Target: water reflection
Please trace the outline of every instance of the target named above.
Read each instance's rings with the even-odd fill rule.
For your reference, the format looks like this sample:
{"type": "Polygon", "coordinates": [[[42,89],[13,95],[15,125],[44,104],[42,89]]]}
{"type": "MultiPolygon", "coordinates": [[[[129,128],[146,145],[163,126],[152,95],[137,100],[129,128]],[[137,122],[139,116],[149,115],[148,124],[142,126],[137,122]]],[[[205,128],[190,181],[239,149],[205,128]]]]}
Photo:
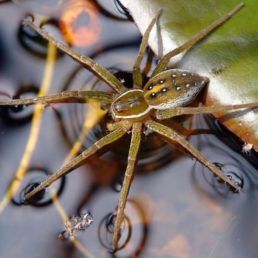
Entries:
{"type": "MultiPolygon", "coordinates": [[[[18,38],[20,42],[21,45],[30,53],[34,54],[34,55],[45,59],[46,57],[47,51],[47,47],[48,43],[32,29],[30,27],[26,26],[23,25],[23,22],[21,22],[18,32],[18,38]]],[[[26,19],[27,15],[24,19],[26,19]]]]}
{"type": "MultiPolygon", "coordinates": [[[[207,257],[213,250],[213,257],[255,257],[258,236],[254,226],[257,222],[257,170],[248,163],[238,154],[233,152],[222,142],[230,143],[232,136],[213,119],[205,121],[192,121],[185,117],[181,122],[188,130],[183,130],[179,125],[178,130],[188,137],[193,136],[190,140],[226,173],[237,180],[243,187],[243,193],[234,194],[199,163],[192,162],[187,155],[181,153],[152,134],[145,136],[133,185],[131,190],[126,212],[127,218],[122,235],[120,246],[121,250],[114,254],[108,254],[107,249],[111,251],[110,238],[117,201],[123,180],[129,142],[126,138],[121,142],[111,147],[111,151],[99,156],[93,157],[86,166],[69,175],[63,192],[64,178],[56,183],[55,188],[60,196],[60,200],[70,214],[78,215],[84,209],[92,211],[95,223],[79,236],[84,245],[88,247],[96,257],[168,257],[172,254],[179,257],[186,253],[190,257],[207,257]],[[141,202],[136,198],[144,194],[148,199],[141,202]],[[220,136],[223,142],[218,140],[214,135],[220,136]],[[235,239],[240,239],[236,244],[235,239]]],[[[23,203],[24,191],[45,179],[49,173],[47,167],[58,167],[62,162],[62,154],[70,148],[81,130],[87,105],[59,105],[49,108],[46,115],[47,121],[42,130],[42,137],[33,164],[49,164],[45,167],[31,167],[25,179],[20,192],[13,200],[13,205],[0,216],[0,224],[3,237],[0,246],[4,257],[14,257],[10,250],[15,246],[18,253],[31,258],[36,251],[39,257],[63,255],[63,257],[81,257],[70,243],[60,244],[56,239],[63,226],[54,205],[50,205],[52,200],[52,192],[48,190],[40,195],[38,200],[33,202],[33,206],[43,206],[44,209],[32,209],[30,205],[19,207],[23,203]],[[19,241],[23,235],[28,236],[19,241]]],[[[117,41],[100,43],[96,49],[82,51],[97,59],[131,86],[131,65],[138,48],[140,38],[137,31],[129,40],[124,38],[128,33],[126,29],[120,30],[116,27],[119,20],[103,11],[102,15],[109,19],[113,17],[117,41]]],[[[15,170],[23,148],[23,144],[27,137],[18,125],[30,120],[32,110],[30,106],[20,110],[13,108],[8,116],[11,121],[18,120],[15,132],[1,127],[1,135],[6,135],[0,139],[1,155],[1,189],[6,189],[6,183],[11,181],[11,172],[15,170]]],[[[83,68],[65,58],[59,61],[52,92],[56,92],[65,89],[94,89],[106,88],[83,68]]],[[[40,59],[31,53],[37,53],[43,57],[46,50],[46,42],[21,26],[18,21],[17,26],[21,38],[19,44],[25,44],[29,50],[19,55],[15,53],[15,61],[22,69],[25,56],[29,60],[30,70],[25,73],[21,68],[23,77],[33,77],[35,73],[34,69],[40,59]]],[[[24,10],[29,2],[35,7],[44,6],[43,10],[51,16],[46,26],[60,36],[60,31],[53,21],[58,21],[51,8],[58,6],[58,1],[48,1],[49,6],[41,1],[25,1],[24,10]]],[[[106,121],[110,118],[106,117],[91,132],[84,144],[84,149],[106,133],[106,121]]],[[[4,69],[5,76],[17,81],[17,92],[16,97],[37,94],[38,90],[21,91],[21,84],[19,79],[10,68],[9,73],[4,69]]],[[[239,154],[242,151],[242,143],[233,140],[233,145],[239,154]]],[[[14,66],[9,59],[4,60],[3,67],[14,66]]],[[[252,163],[257,164],[257,157],[251,152],[252,163]]],[[[39,68],[38,82],[31,85],[39,85],[42,74],[39,68]]],[[[8,44],[14,44],[15,40],[7,38],[8,44]]],[[[98,1],[103,9],[105,1],[98,1]]],[[[23,13],[12,17],[25,17],[23,13]]],[[[6,115],[1,115],[2,122],[6,115]]],[[[12,52],[17,51],[12,47],[12,52]]],[[[112,13],[117,14],[116,9],[112,13]]]]}
{"type": "Polygon", "coordinates": [[[5,3],[10,1],[12,0],[0,0],[0,4],[5,3]]]}
{"type": "Polygon", "coordinates": [[[110,7],[105,4],[105,1],[97,0],[94,2],[100,11],[102,15],[106,15],[105,16],[115,20],[122,21],[128,21],[128,20],[132,21],[132,18],[130,14],[127,9],[123,6],[119,0],[113,0],[114,3],[116,7],[116,12],[113,11],[115,10],[110,9],[110,7]],[[118,10],[118,14],[117,12],[118,10]],[[119,14],[121,15],[118,15],[119,14]]]}
{"type": "MultiPolygon", "coordinates": [[[[244,180],[241,174],[242,174],[240,168],[233,165],[228,164],[214,163],[216,166],[220,168],[223,173],[233,181],[234,181],[236,185],[238,185],[242,190],[244,186],[244,180]]],[[[222,180],[218,180],[219,183],[224,183],[220,181],[222,180]]],[[[233,191],[235,190],[231,189],[229,190],[233,191]]]]}
{"type": "Polygon", "coordinates": [[[27,204],[31,205],[35,207],[44,207],[49,205],[52,204],[53,200],[52,196],[60,196],[64,189],[65,183],[65,177],[53,184],[53,185],[50,189],[44,190],[40,192],[32,198],[30,199],[25,203],[25,194],[32,190],[37,186],[51,174],[46,168],[36,167],[30,167],[27,172],[26,177],[22,180],[22,184],[18,192],[12,199],[12,203],[19,206],[22,205],[27,204]]]}
{"type": "MultiPolygon", "coordinates": [[[[249,188],[252,183],[253,179],[250,178],[251,171],[247,171],[246,167],[231,150],[219,145],[218,142],[213,140],[215,136],[221,138],[224,142],[229,143],[236,137],[231,134],[230,135],[228,130],[223,131],[216,129],[213,125],[219,125],[221,126],[219,122],[211,116],[205,116],[201,118],[198,118],[199,126],[204,127],[211,126],[211,136],[201,134],[203,135],[197,140],[198,149],[205,154],[205,150],[209,148],[213,149],[213,154],[211,155],[211,151],[206,151],[211,157],[208,156],[209,159],[224,172],[227,176],[231,178],[245,191],[249,191],[248,187],[249,188]]],[[[209,185],[213,187],[216,192],[225,197],[229,197],[234,195],[234,191],[215,176],[206,168],[198,162],[196,162],[193,175],[197,178],[197,173],[202,173],[203,178],[209,185]]],[[[238,145],[238,149],[240,149],[242,145],[238,145]]],[[[194,182],[198,185],[197,181],[194,182]]],[[[202,181],[199,183],[202,184],[202,181]]]]}
{"type": "MultiPolygon", "coordinates": [[[[0,109],[0,115],[2,120],[6,125],[13,126],[17,126],[22,125],[28,122],[30,122],[33,114],[33,110],[34,110],[32,106],[5,106],[7,107],[2,106],[0,109]]],[[[19,98],[27,98],[36,96],[38,93],[38,87],[31,85],[21,85],[13,96],[12,98],[18,99],[19,98]]],[[[6,96],[10,97],[8,94],[3,92],[4,93],[0,93],[0,97],[3,98],[6,96]]]]}
{"type": "Polygon", "coordinates": [[[79,47],[86,47],[90,45],[94,44],[98,41],[100,36],[102,32],[102,26],[99,17],[99,11],[96,5],[94,5],[94,2],[79,0],[75,1],[71,1],[64,5],[61,17],[59,23],[62,33],[69,44],[79,47]]]}
{"type": "MultiPolygon", "coordinates": [[[[116,217],[113,213],[108,213],[103,219],[100,223],[98,231],[99,239],[103,247],[105,247],[110,253],[114,252],[113,248],[112,239],[114,232],[115,221],[116,217]]],[[[126,216],[125,215],[124,221],[122,225],[121,232],[119,238],[118,248],[116,251],[124,248],[130,240],[132,232],[132,226],[130,221],[128,217],[126,216]]]]}
{"type": "Polygon", "coordinates": [[[210,118],[208,115],[206,118],[206,121],[210,127],[214,129],[217,133],[218,137],[227,143],[227,145],[228,145],[237,152],[242,154],[243,155],[253,164],[257,167],[258,167],[258,163],[257,154],[254,150],[253,148],[249,149],[246,153],[245,148],[245,143],[240,139],[236,136],[232,134],[229,130],[215,119],[215,120],[210,118]]]}
{"type": "Polygon", "coordinates": [[[110,251],[109,252],[113,254],[112,257],[139,257],[144,251],[148,241],[148,235],[150,226],[147,217],[145,213],[145,208],[141,202],[136,199],[129,199],[127,202],[126,215],[121,229],[119,242],[116,250],[113,249],[112,240],[114,229],[114,225],[115,217],[114,213],[108,213],[100,222],[98,229],[98,234],[99,240],[103,247],[110,251]],[[116,253],[117,251],[120,251],[117,256],[116,253]]]}
{"type": "Polygon", "coordinates": [[[18,7],[23,9],[28,12],[38,13],[42,14],[47,15],[51,14],[59,10],[62,5],[64,2],[64,0],[43,0],[45,1],[37,0],[32,0],[34,1],[28,0],[11,0],[9,1],[14,3],[19,6],[18,7]]]}

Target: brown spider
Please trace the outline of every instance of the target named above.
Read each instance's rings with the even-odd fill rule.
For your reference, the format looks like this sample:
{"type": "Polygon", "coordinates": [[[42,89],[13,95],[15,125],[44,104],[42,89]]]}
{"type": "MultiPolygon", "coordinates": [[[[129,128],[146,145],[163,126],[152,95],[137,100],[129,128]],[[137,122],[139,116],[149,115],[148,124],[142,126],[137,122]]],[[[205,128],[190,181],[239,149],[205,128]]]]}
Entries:
{"type": "Polygon", "coordinates": [[[47,187],[55,181],[85,163],[86,159],[108,144],[116,141],[128,133],[132,134],[128,158],[128,162],[122,187],[118,206],[116,216],[113,239],[113,246],[117,248],[120,232],[121,225],[124,218],[124,211],[129,190],[133,177],[138,152],[144,127],[153,131],[170,141],[179,144],[184,148],[222,180],[236,191],[240,192],[240,187],[220,170],[217,166],[212,163],[201,153],[190,144],[181,134],[157,121],[185,114],[199,114],[248,108],[257,107],[258,103],[203,107],[184,107],[193,101],[200,92],[209,82],[208,78],[191,72],[177,69],[166,69],[171,58],[190,49],[214,30],[220,26],[237,13],[244,6],[241,3],[230,12],[199,32],[184,44],[163,56],[152,73],[147,83],[144,86],[140,67],[148,42],[150,32],[161,13],[160,10],[152,20],[143,36],[138,55],[135,62],[133,70],[133,80],[134,84],[132,89],[128,89],[116,77],[103,67],[88,57],[81,55],[63,43],[58,42],[45,31],[34,24],[32,20],[24,22],[36,31],[44,38],[87,68],[117,92],[113,94],[101,91],[67,91],[51,95],[29,99],[16,99],[8,101],[0,101],[0,105],[27,105],[39,103],[43,104],[71,102],[72,103],[84,103],[90,100],[99,101],[104,109],[108,110],[114,120],[109,133],[62,167],[25,196],[26,200],[47,187]]]}

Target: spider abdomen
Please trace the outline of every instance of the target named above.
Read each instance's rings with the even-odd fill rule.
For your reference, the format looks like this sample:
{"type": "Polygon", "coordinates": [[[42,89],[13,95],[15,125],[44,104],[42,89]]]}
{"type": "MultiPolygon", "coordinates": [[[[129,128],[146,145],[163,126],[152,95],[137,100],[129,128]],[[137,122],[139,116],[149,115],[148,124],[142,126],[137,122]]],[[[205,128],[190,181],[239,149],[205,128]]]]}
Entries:
{"type": "Polygon", "coordinates": [[[192,73],[188,71],[177,69],[171,69],[160,73],[150,79],[144,87],[144,98],[151,108],[156,109],[164,109],[187,105],[192,101],[193,101],[203,88],[210,80],[206,77],[201,76],[195,73],[192,73]]]}

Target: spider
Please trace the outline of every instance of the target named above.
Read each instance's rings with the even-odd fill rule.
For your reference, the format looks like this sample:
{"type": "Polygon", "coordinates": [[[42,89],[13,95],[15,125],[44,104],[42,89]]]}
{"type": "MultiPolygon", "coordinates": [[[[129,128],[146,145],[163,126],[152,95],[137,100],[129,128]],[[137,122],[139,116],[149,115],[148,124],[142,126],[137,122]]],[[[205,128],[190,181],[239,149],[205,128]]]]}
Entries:
{"type": "Polygon", "coordinates": [[[149,35],[154,25],[161,14],[161,9],[154,17],[145,31],[133,69],[133,87],[129,89],[124,86],[121,81],[106,69],[87,56],[83,56],[63,43],[57,41],[51,36],[46,31],[34,24],[33,20],[25,20],[25,25],[29,26],[51,43],[87,68],[113,89],[116,93],[112,93],[101,91],[66,91],[51,95],[27,99],[16,99],[4,101],[0,101],[0,105],[29,105],[39,103],[43,104],[58,103],[85,103],[92,100],[99,101],[103,109],[107,110],[111,114],[113,122],[111,127],[109,127],[109,133],[62,167],[39,185],[25,195],[25,199],[27,200],[73,170],[85,163],[88,157],[94,154],[102,148],[118,140],[128,133],[132,135],[129,149],[128,160],[116,214],[113,238],[113,242],[114,248],[117,248],[121,232],[121,228],[124,218],[124,211],[137,160],[137,156],[141,142],[142,134],[146,128],[154,132],[163,137],[170,142],[179,144],[228,185],[236,192],[241,191],[240,186],[228,177],[215,165],[211,162],[200,152],[194,147],[178,132],[172,128],[168,127],[161,123],[161,120],[167,119],[182,115],[191,114],[200,114],[257,107],[258,103],[254,103],[234,105],[227,105],[204,107],[184,107],[190,104],[209,82],[208,78],[189,71],[177,69],[168,69],[167,67],[171,58],[181,53],[189,50],[213,31],[235,15],[244,5],[241,3],[224,16],[215,21],[207,27],[200,31],[184,44],[173,50],[162,57],[153,71],[145,85],[143,85],[143,78],[140,66],[147,48],[149,35]]]}

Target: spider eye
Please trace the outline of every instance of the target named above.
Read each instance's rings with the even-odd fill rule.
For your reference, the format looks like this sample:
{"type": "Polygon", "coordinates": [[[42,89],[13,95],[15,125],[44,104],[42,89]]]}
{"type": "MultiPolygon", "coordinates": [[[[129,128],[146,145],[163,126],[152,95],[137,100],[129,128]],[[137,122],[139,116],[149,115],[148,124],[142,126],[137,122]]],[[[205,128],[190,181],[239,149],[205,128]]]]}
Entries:
{"type": "Polygon", "coordinates": [[[168,90],[168,88],[164,87],[166,88],[162,88],[161,91],[163,93],[167,92],[168,90]]]}
{"type": "Polygon", "coordinates": [[[156,93],[154,92],[153,91],[150,95],[151,98],[155,98],[156,97],[156,93]]]}
{"type": "Polygon", "coordinates": [[[152,90],[153,88],[153,84],[151,84],[148,86],[148,90],[152,90]]]}

